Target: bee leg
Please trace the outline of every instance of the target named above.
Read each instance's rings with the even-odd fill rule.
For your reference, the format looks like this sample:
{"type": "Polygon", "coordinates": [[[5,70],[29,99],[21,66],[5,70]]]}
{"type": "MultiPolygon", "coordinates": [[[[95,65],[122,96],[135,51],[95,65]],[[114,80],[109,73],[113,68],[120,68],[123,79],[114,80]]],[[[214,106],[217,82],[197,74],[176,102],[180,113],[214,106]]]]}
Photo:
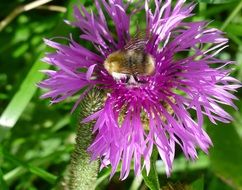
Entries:
{"type": "Polygon", "coordinates": [[[137,79],[136,81],[137,77],[135,80],[135,77],[132,75],[130,75],[129,78],[128,83],[134,85],[138,84],[137,83],[137,79]]]}
{"type": "Polygon", "coordinates": [[[130,77],[131,79],[130,75],[127,75],[125,81],[125,83],[129,83],[130,77]]]}
{"type": "Polygon", "coordinates": [[[134,80],[137,82],[139,82],[139,78],[138,80],[137,75],[133,75],[134,80]]]}
{"type": "Polygon", "coordinates": [[[146,82],[143,80],[139,80],[137,77],[137,75],[133,75],[134,79],[136,82],[137,83],[142,83],[142,84],[146,82]]]}

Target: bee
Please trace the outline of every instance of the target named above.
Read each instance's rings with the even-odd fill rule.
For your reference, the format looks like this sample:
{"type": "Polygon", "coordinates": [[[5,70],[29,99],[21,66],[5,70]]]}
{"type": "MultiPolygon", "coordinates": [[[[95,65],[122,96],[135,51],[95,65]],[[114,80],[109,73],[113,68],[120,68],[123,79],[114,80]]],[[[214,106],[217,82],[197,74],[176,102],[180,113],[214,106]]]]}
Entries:
{"type": "Polygon", "coordinates": [[[114,52],[109,55],[104,62],[104,67],[110,75],[112,75],[114,79],[118,80],[125,79],[126,79],[126,83],[131,84],[143,83],[141,82],[143,81],[139,81],[138,77],[141,76],[152,76],[155,70],[155,61],[152,55],[148,53],[145,52],[145,47],[147,43],[147,39],[137,37],[130,40],[123,49],[114,52]]]}

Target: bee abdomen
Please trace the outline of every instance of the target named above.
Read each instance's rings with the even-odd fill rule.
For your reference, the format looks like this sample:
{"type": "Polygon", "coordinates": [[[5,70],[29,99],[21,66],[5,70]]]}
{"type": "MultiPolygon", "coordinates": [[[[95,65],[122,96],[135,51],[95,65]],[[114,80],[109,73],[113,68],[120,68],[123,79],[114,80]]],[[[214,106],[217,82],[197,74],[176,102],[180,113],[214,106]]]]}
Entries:
{"type": "Polygon", "coordinates": [[[141,52],[133,51],[128,51],[127,54],[128,55],[127,58],[126,63],[128,68],[129,67],[131,71],[131,74],[143,74],[145,71],[145,63],[146,57],[147,55],[141,52]]]}

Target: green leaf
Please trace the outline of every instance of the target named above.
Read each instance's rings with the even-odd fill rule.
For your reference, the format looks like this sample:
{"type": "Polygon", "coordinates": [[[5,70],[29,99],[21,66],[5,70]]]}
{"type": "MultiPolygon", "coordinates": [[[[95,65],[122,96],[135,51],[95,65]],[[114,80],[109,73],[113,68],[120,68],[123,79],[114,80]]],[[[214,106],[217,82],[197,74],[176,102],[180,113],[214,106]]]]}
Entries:
{"type": "Polygon", "coordinates": [[[39,56],[38,56],[36,61],[29,72],[25,79],[22,83],[19,89],[16,93],[13,98],[4,111],[0,118],[0,126],[7,127],[13,127],[22,113],[29,102],[37,90],[36,83],[40,81],[44,76],[43,74],[38,71],[42,69],[46,69],[50,66],[49,65],[42,63],[39,59],[43,57],[43,53],[39,56]]]}
{"type": "MultiPolygon", "coordinates": [[[[182,154],[182,156],[175,159],[173,163],[172,172],[172,173],[179,172],[185,172],[183,171],[189,172],[193,172],[196,170],[200,170],[205,169],[210,166],[208,165],[210,164],[209,161],[208,156],[203,154],[199,154],[198,157],[198,159],[194,161],[188,161],[182,154]]],[[[156,166],[158,174],[164,175],[166,172],[164,167],[164,163],[160,160],[159,159],[156,163],[156,166]]]]}
{"type": "Polygon", "coordinates": [[[154,149],[152,154],[150,162],[151,166],[150,171],[148,176],[147,177],[147,173],[144,169],[142,172],[143,178],[145,183],[149,188],[151,190],[160,190],[160,186],[159,182],[158,175],[156,168],[156,162],[158,155],[158,151],[155,149],[154,149]]]}
{"type": "MultiPolygon", "coordinates": [[[[96,179],[95,188],[96,188],[105,180],[107,179],[111,172],[111,168],[107,168],[103,169],[103,170],[99,172],[98,177],[97,181],[96,179]]],[[[118,169],[120,169],[119,167],[118,169]]]]}
{"type": "Polygon", "coordinates": [[[242,36],[242,25],[239,25],[237,24],[232,23],[228,25],[225,31],[228,33],[230,33],[230,32],[237,36],[242,36]]]}
{"type": "Polygon", "coordinates": [[[229,186],[225,183],[222,182],[219,178],[215,176],[211,176],[209,181],[206,181],[207,185],[206,184],[206,189],[211,190],[209,189],[214,190],[235,190],[235,189],[229,186]]]}
{"type": "Polygon", "coordinates": [[[236,189],[241,190],[242,188],[242,180],[241,176],[242,166],[241,162],[242,158],[242,142],[240,138],[233,125],[234,124],[220,124],[219,126],[215,127],[209,127],[208,130],[209,134],[213,141],[214,145],[214,146],[211,150],[210,154],[211,166],[212,169],[216,174],[218,176],[226,183],[236,189]]]}
{"type": "MultiPolygon", "coordinates": [[[[28,164],[31,165],[37,166],[42,165],[46,165],[52,161],[50,160],[56,160],[59,156],[64,154],[64,153],[68,152],[69,155],[72,150],[73,150],[72,147],[67,150],[60,151],[56,151],[44,157],[40,157],[37,159],[32,160],[28,161],[28,164]]],[[[7,183],[7,184],[11,183],[27,172],[28,172],[28,169],[20,164],[19,166],[4,174],[4,179],[7,183]]],[[[13,164],[18,165],[16,162],[13,164]]],[[[0,154],[1,157],[2,156],[4,154],[0,154]]],[[[1,145],[0,147],[1,149],[1,145]]]]}
{"type": "Polygon", "coordinates": [[[204,190],[204,177],[202,177],[200,178],[195,181],[189,186],[189,190],[204,190]]]}
{"type": "Polygon", "coordinates": [[[9,152],[4,149],[3,148],[2,153],[3,157],[7,160],[8,160],[13,163],[24,168],[25,168],[32,173],[42,178],[52,184],[54,184],[56,182],[57,178],[56,176],[38,167],[34,166],[30,164],[28,164],[20,160],[14,156],[9,153],[9,152]]]}
{"type": "Polygon", "coordinates": [[[2,189],[3,190],[8,190],[7,184],[6,183],[3,177],[3,174],[1,168],[0,169],[0,186],[2,189]]]}
{"type": "Polygon", "coordinates": [[[139,176],[137,176],[134,178],[129,190],[136,190],[140,189],[141,183],[142,185],[143,178],[140,174],[139,176]]]}
{"type": "Polygon", "coordinates": [[[38,167],[33,166],[29,165],[28,164],[28,168],[30,172],[38,176],[52,184],[56,184],[55,183],[57,179],[57,176],[54,175],[38,167]]]}
{"type": "Polygon", "coordinates": [[[234,2],[238,2],[241,0],[197,0],[198,2],[203,3],[217,4],[230,3],[234,2]]]}

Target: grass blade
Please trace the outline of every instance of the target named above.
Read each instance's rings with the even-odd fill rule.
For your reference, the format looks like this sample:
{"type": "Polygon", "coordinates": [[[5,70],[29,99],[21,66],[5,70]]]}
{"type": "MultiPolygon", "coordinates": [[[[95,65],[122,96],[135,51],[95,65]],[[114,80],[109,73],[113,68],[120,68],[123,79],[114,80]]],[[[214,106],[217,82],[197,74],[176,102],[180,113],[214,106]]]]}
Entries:
{"type": "Polygon", "coordinates": [[[57,178],[58,177],[38,167],[34,166],[30,164],[28,164],[20,160],[14,156],[12,155],[7,151],[3,149],[2,152],[3,150],[3,155],[5,159],[19,166],[21,166],[29,171],[34,174],[42,178],[52,184],[54,184],[56,182],[57,178]]]}
{"type": "Polygon", "coordinates": [[[43,57],[43,53],[37,57],[37,61],[34,64],[18,90],[11,101],[6,108],[0,118],[0,126],[10,128],[14,126],[17,121],[27,105],[28,104],[35,93],[37,89],[36,84],[38,82],[44,77],[43,73],[38,72],[42,69],[46,69],[50,66],[46,64],[45,64],[40,61],[40,58],[43,57]]]}
{"type": "MultiPolygon", "coordinates": [[[[42,52],[40,52],[40,53],[28,74],[25,78],[20,87],[2,114],[0,118],[0,129],[1,131],[1,127],[8,128],[13,128],[16,123],[29,102],[35,93],[37,89],[36,84],[37,83],[43,79],[45,75],[44,74],[39,72],[39,70],[43,70],[47,69],[51,66],[50,65],[42,63],[43,62],[39,60],[44,57],[44,53],[49,50],[44,48],[42,52]]],[[[68,33],[69,27],[67,27],[63,20],[63,16],[65,18],[70,18],[73,13],[73,11],[72,7],[75,2],[77,5],[76,0],[73,0],[68,3],[68,10],[65,14],[60,17],[60,20],[53,32],[51,32],[50,36],[64,36],[68,35],[68,33]]]]}

